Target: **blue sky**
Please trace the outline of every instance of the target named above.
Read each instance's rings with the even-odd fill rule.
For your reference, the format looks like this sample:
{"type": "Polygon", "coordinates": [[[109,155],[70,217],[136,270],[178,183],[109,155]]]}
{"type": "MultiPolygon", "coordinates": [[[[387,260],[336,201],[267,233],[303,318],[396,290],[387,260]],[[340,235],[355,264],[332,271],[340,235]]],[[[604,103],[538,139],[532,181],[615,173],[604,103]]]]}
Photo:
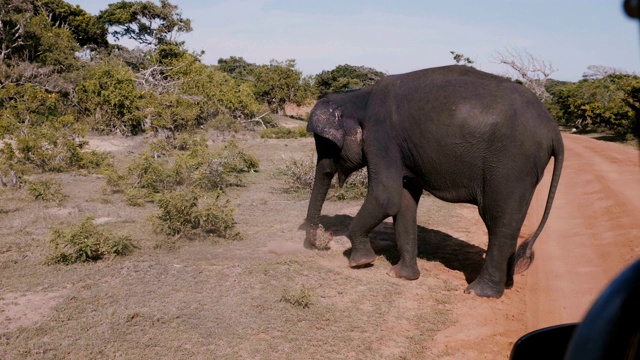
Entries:
{"type": "MultiPolygon", "coordinates": [[[[193,32],[183,36],[189,50],[205,50],[204,63],[215,64],[220,57],[241,56],[250,62],[262,64],[272,60],[296,59],[298,68],[306,74],[315,74],[341,64],[364,65],[392,74],[454,63],[450,51],[457,51],[475,60],[478,68],[492,73],[506,74],[507,67],[495,63],[494,54],[508,47],[517,47],[553,64],[558,71],[551,76],[559,80],[578,81],[589,65],[604,65],[640,73],[640,44],[638,23],[626,18],[622,10],[622,0],[487,0],[480,1],[446,0],[312,0],[216,0],[212,1],[172,0],[181,8],[184,17],[191,19],[193,32]]],[[[105,8],[109,2],[90,0],[66,0],[94,14],[105,8]]]]}

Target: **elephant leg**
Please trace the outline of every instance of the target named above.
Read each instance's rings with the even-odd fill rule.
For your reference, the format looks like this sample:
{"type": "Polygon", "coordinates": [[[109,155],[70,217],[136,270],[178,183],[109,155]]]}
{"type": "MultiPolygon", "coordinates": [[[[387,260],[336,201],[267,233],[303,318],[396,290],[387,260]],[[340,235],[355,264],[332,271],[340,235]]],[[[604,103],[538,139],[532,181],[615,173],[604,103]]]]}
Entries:
{"type": "Polygon", "coordinates": [[[417,207],[422,191],[420,184],[414,178],[405,178],[403,181],[403,190],[400,208],[396,216],[394,216],[394,224],[397,244],[400,255],[400,261],[390,269],[387,274],[394,277],[402,278],[408,280],[414,280],[419,278],[420,274],[417,264],[417,207]]]}
{"type": "Polygon", "coordinates": [[[526,180],[518,184],[523,188],[505,194],[504,189],[514,189],[513,185],[496,186],[494,193],[488,193],[479,206],[480,214],[487,228],[489,238],[485,262],[478,277],[466,288],[465,293],[474,293],[479,296],[498,298],[504,293],[504,289],[512,287],[513,283],[513,261],[518,237],[536,186],[526,186],[526,180]]]}
{"type": "Polygon", "coordinates": [[[368,236],[373,229],[383,221],[390,216],[395,216],[399,211],[402,195],[402,178],[401,171],[394,172],[389,171],[379,176],[374,166],[369,165],[369,187],[367,196],[361,208],[350,225],[348,235],[352,245],[351,254],[349,258],[349,265],[352,267],[360,267],[375,262],[376,256],[371,246],[368,236]],[[398,174],[396,180],[393,174],[398,174]]]}

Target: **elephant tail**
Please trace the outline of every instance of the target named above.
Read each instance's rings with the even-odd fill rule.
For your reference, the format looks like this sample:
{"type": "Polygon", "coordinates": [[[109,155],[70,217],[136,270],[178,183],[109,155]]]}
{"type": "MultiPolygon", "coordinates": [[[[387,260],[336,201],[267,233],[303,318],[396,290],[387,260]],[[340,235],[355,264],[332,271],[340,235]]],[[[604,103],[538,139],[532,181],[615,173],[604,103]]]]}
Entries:
{"type": "Polygon", "coordinates": [[[551,183],[543,216],[539,225],[534,234],[529,238],[521,243],[517,248],[514,259],[514,270],[515,274],[521,273],[528,269],[534,258],[534,254],[533,247],[536,240],[542,231],[548,219],[557,189],[562,169],[564,158],[564,148],[561,136],[560,133],[554,141],[552,155],[554,158],[554,168],[551,183]]]}

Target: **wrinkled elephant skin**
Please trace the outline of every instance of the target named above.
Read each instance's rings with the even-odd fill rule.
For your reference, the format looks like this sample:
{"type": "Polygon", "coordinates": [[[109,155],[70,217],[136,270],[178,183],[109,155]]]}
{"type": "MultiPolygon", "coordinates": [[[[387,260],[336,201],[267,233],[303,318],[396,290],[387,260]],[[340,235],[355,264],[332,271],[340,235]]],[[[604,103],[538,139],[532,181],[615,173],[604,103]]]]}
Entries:
{"type": "Polygon", "coordinates": [[[417,232],[416,211],[421,194],[424,189],[443,201],[476,204],[489,233],[486,259],[478,278],[469,285],[466,291],[484,297],[500,297],[506,288],[512,287],[514,269],[525,270],[533,257],[533,245],[547,220],[560,177],[564,155],[563,143],[556,123],[537,97],[525,87],[512,81],[465,66],[447,66],[385,77],[369,88],[326,96],[317,102],[310,115],[308,130],[314,133],[318,157],[313,188],[306,219],[306,247],[313,247],[321,210],[333,177],[338,173],[340,184],[355,171],[367,165],[369,175],[368,194],[361,208],[350,225],[348,235],[353,248],[348,263],[354,268],[375,262],[376,256],[368,239],[369,233],[387,217],[393,217],[400,260],[388,273],[393,277],[416,280],[420,274],[417,265],[417,232]],[[516,250],[517,239],[536,187],[542,177],[551,157],[555,160],[552,180],[543,217],[535,234],[516,250]]]}

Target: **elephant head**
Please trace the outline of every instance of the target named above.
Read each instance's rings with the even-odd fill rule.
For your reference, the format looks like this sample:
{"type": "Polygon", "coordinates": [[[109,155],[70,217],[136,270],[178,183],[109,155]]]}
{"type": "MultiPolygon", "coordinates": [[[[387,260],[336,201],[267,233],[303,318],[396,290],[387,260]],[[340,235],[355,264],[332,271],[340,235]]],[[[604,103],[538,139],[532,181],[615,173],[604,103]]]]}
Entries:
{"type": "Polygon", "coordinates": [[[363,89],[340,94],[331,94],[319,100],[312,110],[309,119],[307,130],[314,133],[317,155],[314,184],[305,223],[307,232],[305,242],[305,247],[314,248],[321,210],[333,177],[338,173],[339,185],[342,186],[350,174],[367,165],[363,150],[363,133],[361,125],[369,93],[369,89],[363,89]]]}

